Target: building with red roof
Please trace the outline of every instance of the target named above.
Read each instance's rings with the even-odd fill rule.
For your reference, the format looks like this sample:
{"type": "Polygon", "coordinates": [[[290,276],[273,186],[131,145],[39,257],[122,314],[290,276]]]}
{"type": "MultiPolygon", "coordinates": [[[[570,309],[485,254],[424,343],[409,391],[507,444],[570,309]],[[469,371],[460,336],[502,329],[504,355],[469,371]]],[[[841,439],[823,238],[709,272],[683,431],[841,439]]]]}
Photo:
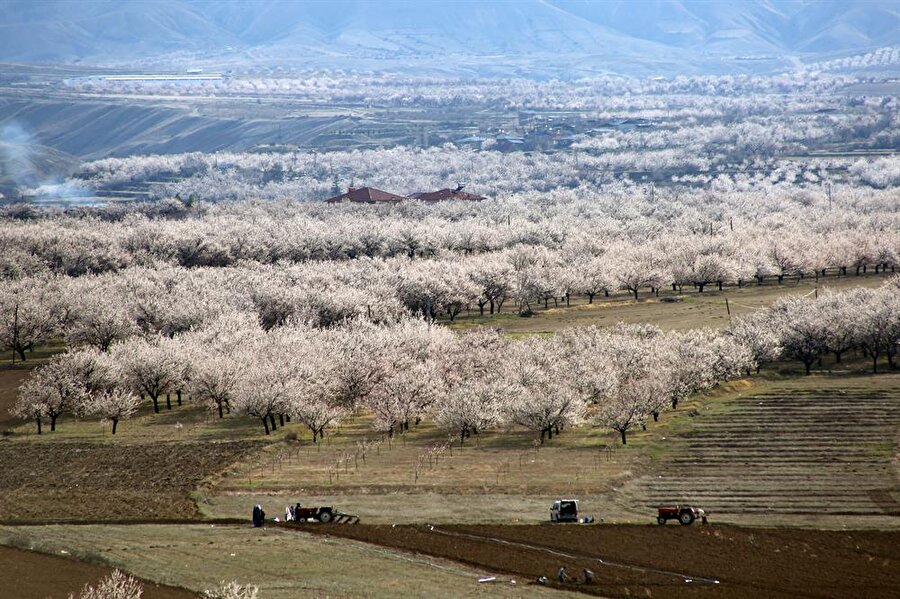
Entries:
{"type": "Polygon", "coordinates": [[[326,203],[363,203],[374,204],[397,203],[410,199],[410,198],[394,194],[370,187],[363,187],[359,188],[351,188],[343,194],[325,200],[326,203]]]}
{"type": "Polygon", "coordinates": [[[454,189],[445,188],[432,192],[423,192],[412,194],[411,197],[427,203],[456,200],[463,201],[481,201],[486,199],[485,197],[463,191],[465,185],[459,185],[454,189]]]}

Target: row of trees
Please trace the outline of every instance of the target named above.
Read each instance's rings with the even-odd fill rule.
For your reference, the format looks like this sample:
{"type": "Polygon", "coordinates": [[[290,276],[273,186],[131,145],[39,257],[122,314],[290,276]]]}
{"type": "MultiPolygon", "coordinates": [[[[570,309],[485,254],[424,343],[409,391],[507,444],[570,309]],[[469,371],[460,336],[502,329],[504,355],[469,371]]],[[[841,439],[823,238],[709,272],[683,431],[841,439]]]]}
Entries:
{"type": "Polygon", "coordinates": [[[474,255],[442,254],[428,259],[390,258],[331,262],[326,269],[321,262],[268,265],[249,263],[245,266],[185,268],[162,265],[151,267],[134,266],[105,274],[76,277],[36,276],[10,281],[0,291],[0,349],[13,352],[23,361],[35,346],[63,336],[73,345],[91,345],[104,352],[115,342],[139,335],[171,336],[202,325],[228,310],[247,314],[267,330],[292,321],[325,328],[343,320],[361,318],[374,322],[393,322],[405,315],[421,315],[432,323],[440,314],[452,320],[464,310],[477,310],[482,314],[512,309],[525,315],[539,305],[568,303],[574,295],[589,300],[613,294],[659,293],[660,289],[704,291],[708,286],[759,284],[768,280],[782,282],[785,277],[818,277],[860,273],[873,266],[876,272],[894,270],[898,261],[891,245],[897,235],[882,231],[874,236],[845,238],[805,237],[794,239],[739,240],[697,235],[691,238],[664,237],[639,245],[624,241],[607,248],[586,240],[554,251],[538,246],[525,246],[474,255]]]}
{"type": "Polygon", "coordinates": [[[826,294],[814,301],[804,298],[788,298],[777,301],[771,308],[739,320],[732,326],[732,330],[742,343],[749,347],[758,363],[769,361],[782,357],[796,360],[803,363],[807,374],[811,372],[811,367],[829,353],[839,365],[847,353],[855,350],[871,360],[873,374],[878,372],[879,360],[886,361],[888,368],[894,368],[897,353],[900,349],[900,278],[895,278],[878,289],[856,288],[837,294],[826,294]]]}
{"type": "MultiPolygon", "coordinates": [[[[894,171],[897,158],[888,156],[878,160],[836,156],[796,159],[791,156],[808,153],[810,146],[868,145],[878,149],[896,147],[900,122],[895,106],[864,115],[791,116],[788,124],[754,121],[738,124],[730,121],[694,122],[689,126],[669,126],[648,131],[612,131],[580,138],[565,152],[527,154],[458,148],[450,144],[425,149],[402,147],[386,149],[279,154],[203,153],[111,159],[85,164],[81,173],[57,191],[88,190],[118,190],[125,186],[144,186],[157,200],[175,197],[222,201],[250,199],[316,201],[340,194],[348,186],[365,184],[403,194],[445,187],[464,180],[469,190],[494,198],[515,194],[578,189],[579,196],[604,194],[609,188],[636,180],[638,191],[647,177],[665,187],[677,179],[679,190],[706,188],[721,180],[753,184],[760,191],[778,192],[780,185],[815,189],[825,182],[884,188],[885,184],[871,175],[886,166],[894,171]]],[[[102,211],[116,213],[127,209],[120,205],[102,211]]]]}
{"type": "MultiPolygon", "coordinates": [[[[885,48],[863,56],[810,65],[799,72],[772,76],[757,75],[679,76],[671,78],[634,78],[617,75],[603,75],[566,81],[513,78],[494,78],[418,77],[400,74],[305,70],[280,70],[267,76],[259,72],[250,72],[215,80],[170,83],[157,81],[124,81],[93,78],[66,80],[66,92],[185,95],[285,96],[296,102],[299,97],[316,104],[370,104],[399,106],[490,107],[502,106],[572,110],[592,109],[602,116],[619,115],[627,111],[653,108],[661,112],[692,108],[702,114],[721,113],[738,106],[751,113],[771,109],[766,103],[783,97],[793,99],[796,104],[814,103],[823,96],[833,96],[842,88],[860,81],[857,77],[823,75],[815,71],[895,63],[897,49],[885,48]]],[[[836,102],[847,100],[838,96],[836,102]]]]}
{"type": "Polygon", "coordinates": [[[851,349],[864,350],[876,366],[883,355],[892,366],[900,341],[900,282],[896,278],[877,289],[857,289],[841,294],[783,300],[771,308],[735,321],[727,331],[663,332],[652,326],[571,329],[554,336],[512,341],[489,329],[459,335],[419,319],[406,318],[384,325],[356,319],[323,329],[292,323],[264,330],[253,316],[237,312],[224,313],[204,326],[170,337],[154,335],[116,342],[105,352],[92,347],[75,348],[37,369],[22,389],[14,413],[28,419],[50,418],[52,431],[61,413],[95,414],[116,424],[134,413],[143,397],[159,412],[160,397],[175,395],[180,405],[183,393],[224,417],[227,412],[257,419],[267,434],[288,421],[302,422],[316,442],[347,416],[364,410],[373,416],[373,428],[391,437],[428,418],[461,441],[486,429],[506,430],[516,425],[535,432],[542,441],[571,427],[587,423],[617,431],[625,444],[628,431],[646,425],[689,395],[780,358],[801,360],[807,369],[827,351],[839,358],[851,349]]]}
{"type": "Polygon", "coordinates": [[[484,430],[518,426],[534,431],[542,440],[587,421],[619,431],[625,443],[627,431],[656,416],[688,394],[754,366],[747,351],[727,336],[706,332],[694,334],[665,334],[652,327],[621,327],[608,331],[593,328],[573,331],[556,337],[510,342],[491,329],[456,336],[445,328],[407,319],[388,326],[354,321],[327,330],[291,325],[265,331],[243,315],[232,314],[203,329],[174,337],[137,338],[115,344],[106,353],[93,348],[72,349],[38,368],[21,389],[14,414],[36,422],[39,434],[45,417],[54,431],[60,415],[98,416],[111,422],[114,435],[119,421],[134,415],[143,398],[158,413],[162,397],[186,395],[224,417],[227,412],[257,419],[267,434],[290,421],[301,423],[316,442],[349,415],[362,411],[372,414],[374,430],[394,437],[427,417],[461,441],[484,430]],[[686,363],[681,356],[689,350],[696,359],[686,363]],[[697,350],[697,335],[706,342],[697,350]]]}

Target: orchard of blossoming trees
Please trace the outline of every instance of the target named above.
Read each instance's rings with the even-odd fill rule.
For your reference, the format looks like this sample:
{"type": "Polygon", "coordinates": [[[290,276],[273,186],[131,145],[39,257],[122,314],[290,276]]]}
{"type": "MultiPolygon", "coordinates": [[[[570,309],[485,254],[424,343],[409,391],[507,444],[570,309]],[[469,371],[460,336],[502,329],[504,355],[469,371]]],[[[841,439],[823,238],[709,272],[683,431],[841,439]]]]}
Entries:
{"type": "MultiPolygon", "coordinates": [[[[618,431],[624,444],[629,430],[643,426],[690,394],[782,358],[800,360],[807,368],[828,352],[839,358],[852,350],[866,354],[876,372],[880,364],[894,366],[900,340],[900,280],[895,276],[878,289],[856,289],[840,294],[790,299],[736,321],[723,333],[704,330],[669,334],[645,325],[571,329],[552,337],[511,341],[487,328],[459,335],[426,319],[383,315],[377,323],[360,316],[327,323],[293,314],[267,323],[249,296],[217,304],[211,297],[199,298],[193,322],[179,321],[178,311],[157,305],[155,314],[148,314],[127,298],[142,277],[133,278],[126,273],[105,289],[85,290],[86,277],[67,288],[65,281],[14,287],[2,296],[4,342],[14,339],[29,346],[56,334],[68,335],[70,349],[39,368],[22,388],[14,413],[40,425],[48,417],[52,431],[63,414],[96,415],[116,425],[135,413],[144,397],[159,412],[159,398],[176,396],[180,405],[183,392],[224,418],[225,412],[257,419],[267,434],[290,418],[305,425],[316,442],[345,417],[363,410],[373,415],[373,428],[392,437],[427,417],[461,441],[483,430],[518,426],[534,431],[541,441],[574,426],[589,424],[618,431]],[[83,305],[68,307],[73,296],[83,305]],[[9,317],[19,305],[18,319],[9,317]]],[[[239,275],[221,268],[216,285],[210,279],[200,288],[220,288],[239,275]]],[[[168,308],[195,299],[180,289],[168,308]]]]}
{"type": "MultiPolygon", "coordinates": [[[[786,301],[735,322],[726,332],[665,333],[650,326],[568,330],[554,337],[511,341],[490,330],[458,336],[439,324],[467,311],[531,314],[535,307],[614,295],[633,299],[675,291],[780,283],[789,278],[853,277],[870,270],[891,274],[900,262],[900,206],[896,187],[834,184],[808,178],[803,186],[738,175],[717,177],[704,188],[676,185],[656,189],[594,180],[568,187],[580,177],[575,157],[513,157],[487,152],[414,152],[400,149],[374,153],[345,153],[339,160],[370,160],[396,180],[391,189],[419,183],[409,158],[424,158],[427,169],[468,156],[501,181],[502,197],[476,203],[449,202],[431,206],[412,201],[390,206],[329,205],[291,200],[210,203],[193,199],[67,210],[9,207],[0,223],[0,342],[23,361],[35,347],[64,338],[69,350],[38,369],[22,392],[16,414],[54,428],[60,415],[96,415],[116,424],[134,414],[143,400],[156,412],[186,401],[203,402],[212,412],[255,418],[267,433],[289,419],[303,424],[317,441],[336,423],[360,410],[372,415],[375,429],[393,436],[426,417],[462,441],[481,430],[524,426],[543,440],[576,425],[591,424],[617,431],[623,438],[694,392],[781,358],[801,361],[808,371],[826,353],[861,352],[876,370],[895,363],[900,315],[896,278],[879,289],[786,301]]],[[[200,170],[210,156],[194,156],[200,170]]]]}

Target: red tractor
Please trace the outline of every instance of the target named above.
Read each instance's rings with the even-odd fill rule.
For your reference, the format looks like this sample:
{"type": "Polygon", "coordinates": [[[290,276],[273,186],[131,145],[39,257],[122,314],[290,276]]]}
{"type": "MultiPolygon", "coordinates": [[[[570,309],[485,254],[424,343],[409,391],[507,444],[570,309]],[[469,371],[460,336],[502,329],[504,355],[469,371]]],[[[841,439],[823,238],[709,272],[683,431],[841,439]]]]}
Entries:
{"type": "Polygon", "coordinates": [[[707,522],[707,517],[704,510],[696,507],[675,505],[675,506],[658,507],[658,511],[657,522],[660,526],[666,524],[668,520],[676,520],[685,526],[691,525],[695,520],[700,519],[705,525],[707,522]]]}

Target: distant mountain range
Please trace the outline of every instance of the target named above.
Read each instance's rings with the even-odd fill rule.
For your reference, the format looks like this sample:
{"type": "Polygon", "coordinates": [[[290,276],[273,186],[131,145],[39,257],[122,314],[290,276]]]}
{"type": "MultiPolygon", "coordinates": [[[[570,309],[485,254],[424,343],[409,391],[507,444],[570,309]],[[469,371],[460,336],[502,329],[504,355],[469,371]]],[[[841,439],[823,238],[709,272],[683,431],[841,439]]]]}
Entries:
{"type": "Polygon", "coordinates": [[[0,0],[0,62],[180,65],[190,63],[224,65],[258,64],[350,68],[395,68],[482,73],[514,66],[526,70],[535,65],[562,73],[615,72],[773,70],[803,61],[832,58],[900,43],[900,0],[813,1],[809,0],[506,0],[252,0],[0,0]]]}

